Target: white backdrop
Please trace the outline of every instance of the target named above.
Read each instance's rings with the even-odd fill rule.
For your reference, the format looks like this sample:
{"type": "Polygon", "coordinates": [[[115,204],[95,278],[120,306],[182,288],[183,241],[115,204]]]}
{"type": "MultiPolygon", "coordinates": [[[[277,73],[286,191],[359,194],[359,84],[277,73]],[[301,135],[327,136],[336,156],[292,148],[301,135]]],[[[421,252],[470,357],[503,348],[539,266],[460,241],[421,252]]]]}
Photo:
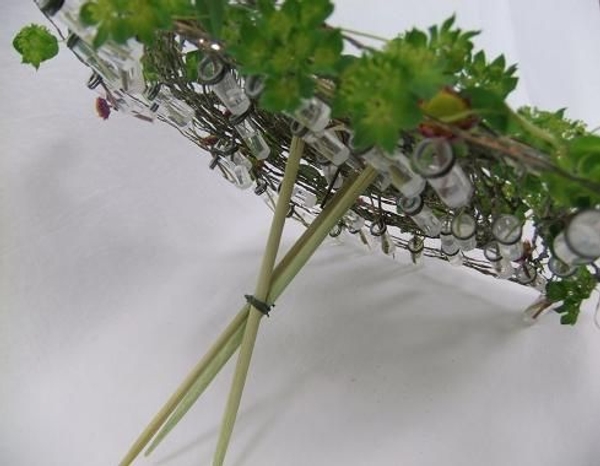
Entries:
{"type": "MultiPolygon", "coordinates": [[[[252,291],[269,223],[269,211],[251,193],[239,192],[208,170],[208,157],[168,127],[147,124],[116,114],[104,123],[93,114],[94,97],[83,87],[88,74],[68,52],[36,71],[21,65],[9,42],[22,24],[44,20],[29,1],[5,0],[0,5],[1,118],[0,129],[0,464],[8,466],[115,466],[136,436],[241,305],[243,294],[252,291]]],[[[342,245],[330,240],[312,259],[262,326],[227,464],[233,466],[386,465],[595,466],[600,460],[600,332],[593,326],[592,302],[575,328],[561,327],[552,316],[531,329],[520,325],[520,313],[536,296],[530,290],[430,261],[416,269],[402,253],[397,262],[366,253],[352,242],[342,245]]],[[[510,60],[520,62],[521,86],[513,102],[530,102],[546,108],[570,107],[570,115],[600,126],[600,12],[596,0],[504,2],[467,0],[404,2],[341,0],[333,22],[388,36],[413,25],[427,26],[457,11],[460,25],[485,31],[479,43],[492,53],[506,52],[510,60]]],[[[230,366],[151,459],[140,459],[139,465],[187,466],[209,464],[232,373],[230,366]]],[[[283,241],[289,246],[302,229],[289,224],[283,241]]]]}

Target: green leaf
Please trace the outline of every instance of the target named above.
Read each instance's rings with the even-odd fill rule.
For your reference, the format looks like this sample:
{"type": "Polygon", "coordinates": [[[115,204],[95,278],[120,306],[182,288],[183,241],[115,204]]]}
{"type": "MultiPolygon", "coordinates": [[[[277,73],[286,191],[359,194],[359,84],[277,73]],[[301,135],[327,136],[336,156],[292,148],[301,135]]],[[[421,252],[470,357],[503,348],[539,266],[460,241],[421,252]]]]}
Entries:
{"type": "Polygon", "coordinates": [[[453,15],[444,21],[441,27],[441,31],[444,32],[446,32],[450,30],[454,24],[456,19],[456,15],[454,13],[453,15]]]}
{"type": "Polygon", "coordinates": [[[577,158],[590,155],[596,155],[600,163],[600,137],[591,135],[574,138],[570,143],[568,147],[569,152],[572,156],[577,158]]]}
{"type": "Polygon", "coordinates": [[[330,16],[334,9],[334,5],[328,0],[301,0],[300,19],[301,25],[306,28],[318,27],[330,16]]]}
{"type": "Polygon", "coordinates": [[[50,59],[57,55],[59,50],[57,38],[44,26],[32,24],[21,29],[13,39],[13,46],[22,57],[22,63],[28,63],[35,67],[37,70],[42,62],[50,59]]]}
{"type": "Polygon", "coordinates": [[[578,319],[579,313],[579,309],[571,311],[570,309],[566,314],[562,314],[560,321],[562,325],[575,325],[578,319]]]}
{"type": "Polygon", "coordinates": [[[80,18],[83,24],[87,26],[92,26],[98,24],[99,21],[94,12],[95,7],[92,2],[87,2],[80,8],[80,18]]]}
{"type": "Polygon", "coordinates": [[[227,0],[207,0],[209,4],[210,19],[211,27],[211,31],[214,36],[218,38],[221,36],[221,32],[223,24],[224,17],[225,7],[227,0]]]}
{"type": "Polygon", "coordinates": [[[276,78],[268,78],[265,83],[265,89],[262,94],[260,100],[261,107],[269,111],[275,112],[286,111],[290,112],[298,107],[303,97],[308,97],[312,94],[314,86],[313,81],[306,77],[302,76],[292,76],[276,78]]]}
{"type": "Polygon", "coordinates": [[[108,26],[106,24],[102,24],[98,29],[93,41],[93,45],[96,49],[103,45],[108,39],[110,34],[108,26]]]}
{"type": "Polygon", "coordinates": [[[562,281],[555,281],[549,282],[546,286],[546,296],[551,300],[556,302],[564,300],[568,296],[568,291],[566,283],[562,281]]]}
{"type": "Polygon", "coordinates": [[[318,44],[314,52],[312,60],[311,71],[317,74],[337,75],[338,65],[343,47],[343,41],[341,31],[337,30],[329,30],[327,31],[320,31],[316,38],[318,44]]]}
{"type": "Polygon", "coordinates": [[[473,108],[478,113],[493,127],[497,130],[502,132],[506,132],[511,121],[511,113],[510,109],[506,104],[500,95],[492,91],[482,88],[468,88],[464,93],[470,101],[473,108]]]}
{"type": "Polygon", "coordinates": [[[202,56],[200,50],[197,50],[186,53],[184,56],[186,75],[186,79],[191,82],[197,81],[198,77],[198,66],[202,56]]]}
{"type": "Polygon", "coordinates": [[[228,0],[195,0],[197,17],[201,25],[215,38],[220,38],[225,15],[225,7],[228,0]]]}

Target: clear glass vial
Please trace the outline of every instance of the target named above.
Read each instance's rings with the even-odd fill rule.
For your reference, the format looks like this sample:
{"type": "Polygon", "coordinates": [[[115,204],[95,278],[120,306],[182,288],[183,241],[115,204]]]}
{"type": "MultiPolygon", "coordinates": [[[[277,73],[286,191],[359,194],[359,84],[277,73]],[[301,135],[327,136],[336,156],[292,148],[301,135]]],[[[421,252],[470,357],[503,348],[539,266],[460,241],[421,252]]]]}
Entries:
{"type": "Polygon", "coordinates": [[[529,263],[525,262],[517,269],[515,273],[515,277],[518,282],[523,285],[531,286],[539,291],[544,291],[546,284],[546,279],[541,275],[537,272],[536,268],[529,263]]]}
{"type": "Polygon", "coordinates": [[[366,163],[372,166],[376,170],[381,173],[387,173],[392,162],[387,158],[383,154],[376,146],[372,146],[367,148],[360,150],[353,149],[352,153],[354,157],[361,159],[366,163]]]}
{"type": "MultiPolygon", "coordinates": [[[[291,113],[284,112],[303,126],[307,127],[311,132],[319,133],[325,129],[330,121],[331,113],[331,109],[327,104],[314,97],[307,99],[302,99],[300,105],[291,113]]],[[[245,82],[245,93],[251,99],[255,100],[259,98],[265,87],[265,81],[264,76],[254,75],[248,77],[245,82]]]]}
{"type": "Polygon", "coordinates": [[[407,242],[407,248],[411,255],[411,259],[414,264],[419,263],[422,257],[423,252],[424,248],[424,239],[419,236],[415,235],[407,242]]]}
{"type": "Polygon", "coordinates": [[[449,251],[453,251],[456,249],[460,249],[452,233],[452,218],[448,214],[440,218],[440,236],[442,249],[445,249],[449,251]]]}
{"type": "Polygon", "coordinates": [[[199,81],[203,84],[208,85],[230,112],[234,115],[240,115],[245,113],[249,109],[251,102],[242,89],[236,81],[234,76],[223,61],[215,57],[206,56],[199,64],[198,69],[199,81]]]}
{"type": "Polygon", "coordinates": [[[160,113],[180,128],[183,129],[190,127],[195,114],[193,108],[181,100],[175,98],[168,87],[156,83],[145,92],[145,96],[149,102],[158,104],[161,108],[160,113]]]}
{"type": "Polygon", "coordinates": [[[339,168],[332,164],[326,164],[321,167],[325,178],[329,187],[333,183],[332,189],[339,189],[343,184],[343,176],[340,171],[340,173],[338,173],[339,168]]]}
{"type": "Polygon", "coordinates": [[[415,197],[421,194],[425,188],[426,182],[424,178],[412,170],[410,160],[402,153],[398,151],[391,158],[392,162],[388,168],[392,184],[397,188],[402,195],[409,198],[411,197],[415,197]]]}
{"type": "Polygon", "coordinates": [[[373,222],[370,227],[370,231],[371,235],[377,239],[380,243],[381,249],[384,254],[393,256],[396,249],[396,245],[389,234],[387,230],[387,226],[383,219],[379,219],[373,222]]]}
{"type": "Polygon", "coordinates": [[[270,149],[261,133],[256,127],[249,117],[249,112],[231,116],[229,121],[235,128],[253,155],[259,160],[264,160],[270,155],[270,149]]]}
{"type": "Polygon", "coordinates": [[[250,99],[255,100],[259,98],[262,93],[264,89],[265,84],[265,80],[263,76],[257,75],[252,75],[245,78],[244,87],[244,92],[250,99]]]}
{"type": "Polygon", "coordinates": [[[315,97],[308,99],[302,99],[301,105],[288,115],[317,134],[322,131],[327,127],[330,120],[331,112],[331,108],[326,104],[315,97]]]}
{"type": "Polygon", "coordinates": [[[90,45],[74,33],[70,33],[66,42],[67,47],[81,60],[89,66],[102,77],[107,86],[113,89],[122,89],[122,84],[119,72],[112,65],[101,60],[91,45],[90,45]]]}
{"type": "Polygon", "coordinates": [[[71,31],[76,33],[87,40],[92,41],[95,34],[95,28],[88,27],[81,22],[79,15],[80,9],[87,0],[34,0],[40,10],[54,21],[66,27],[71,31]]]}
{"type": "Polygon", "coordinates": [[[577,268],[566,263],[556,257],[551,257],[548,263],[548,267],[551,273],[556,276],[563,278],[566,278],[571,276],[576,272],[577,268]]]}
{"type": "Polygon", "coordinates": [[[347,228],[349,233],[354,234],[360,232],[365,225],[365,219],[350,209],[344,218],[344,222],[347,228]]]}
{"type": "Polygon", "coordinates": [[[338,166],[346,162],[350,154],[348,147],[342,143],[332,131],[323,131],[319,133],[312,132],[306,127],[295,121],[290,124],[292,134],[296,135],[305,141],[333,164],[338,166]]]}
{"type": "Polygon", "coordinates": [[[513,261],[519,260],[523,254],[523,246],[521,240],[523,227],[521,222],[516,216],[508,214],[502,214],[492,223],[492,234],[499,245],[502,256],[503,256],[513,261]]]}
{"type": "Polygon", "coordinates": [[[418,196],[410,198],[399,198],[397,202],[397,209],[398,213],[403,213],[411,217],[417,226],[419,226],[426,236],[432,237],[436,237],[440,234],[441,228],[441,224],[439,220],[431,210],[430,208],[425,205],[421,196],[418,196]]]}
{"type": "Polygon", "coordinates": [[[123,89],[132,94],[140,94],[144,91],[146,84],[144,79],[142,66],[140,60],[143,53],[143,45],[131,38],[126,44],[119,44],[113,41],[108,41],[96,50],[98,55],[105,63],[111,63],[119,72],[120,77],[123,89]]]}
{"type": "Polygon", "coordinates": [[[441,251],[447,259],[450,264],[457,267],[463,265],[463,257],[460,251],[460,248],[455,244],[457,243],[452,243],[452,245],[445,245],[442,243],[441,247],[441,251]]]}
{"type": "Polygon", "coordinates": [[[477,224],[475,218],[471,215],[465,212],[463,212],[453,218],[451,226],[452,233],[459,247],[464,251],[470,251],[476,248],[476,234],[477,224]]]}
{"type": "MultiPolygon", "coordinates": [[[[298,185],[294,185],[291,197],[291,202],[302,207],[309,209],[315,206],[317,201],[316,195],[310,191],[303,187],[298,185]]],[[[281,188],[281,184],[279,188],[281,188]]]]}
{"type": "Polygon", "coordinates": [[[553,243],[553,254],[566,264],[573,266],[582,265],[591,263],[600,257],[600,210],[590,209],[577,213],[570,221],[565,230],[556,237],[553,243]]]}
{"type": "Polygon", "coordinates": [[[502,256],[500,251],[500,247],[496,241],[492,241],[485,246],[483,250],[484,256],[491,264],[497,274],[497,278],[507,279],[513,275],[514,271],[513,267],[510,261],[502,256]]]}
{"type": "Polygon", "coordinates": [[[451,146],[445,139],[439,138],[422,140],[416,147],[412,155],[413,166],[416,172],[425,178],[436,192],[442,201],[449,207],[455,209],[463,207],[470,202],[474,189],[469,179],[457,162],[451,146]]]}

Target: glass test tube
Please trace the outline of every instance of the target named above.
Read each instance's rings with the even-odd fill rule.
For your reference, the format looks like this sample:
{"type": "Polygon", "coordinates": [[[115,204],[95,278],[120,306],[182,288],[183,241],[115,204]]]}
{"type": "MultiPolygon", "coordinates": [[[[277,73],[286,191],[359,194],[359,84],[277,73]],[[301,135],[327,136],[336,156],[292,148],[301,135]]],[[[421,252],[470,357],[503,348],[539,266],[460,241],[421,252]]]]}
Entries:
{"type": "Polygon", "coordinates": [[[404,154],[398,151],[389,158],[394,162],[388,167],[392,183],[399,191],[403,196],[408,198],[417,196],[421,194],[425,188],[426,182],[424,178],[412,170],[410,161],[404,154]]]}
{"type": "Polygon", "coordinates": [[[414,264],[420,262],[424,248],[424,241],[422,237],[415,235],[407,242],[407,248],[411,254],[411,259],[414,264]]]}
{"type": "Polygon", "coordinates": [[[206,56],[199,64],[198,69],[199,81],[203,84],[208,85],[230,112],[234,115],[240,115],[245,113],[249,109],[251,102],[237,82],[232,74],[223,61],[215,57],[206,56]]]}
{"type": "Polygon", "coordinates": [[[457,162],[451,146],[445,139],[439,138],[421,140],[414,151],[412,157],[413,165],[416,171],[426,179],[444,203],[449,207],[454,209],[463,207],[470,202],[474,189],[469,179],[457,162]]]}
{"type": "Polygon", "coordinates": [[[267,159],[270,153],[270,149],[263,136],[254,124],[249,117],[249,113],[248,112],[238,115],[232,115],[230,118],[230,122],[235,128],[253,155],[259,160],[267,159]]]}
{"type": "Polygon", "coordinates": [[[536,289],[540,291],[544,291],[546,284],[546,279],[542,275],[538,274],[537,270],[530,263],[524,262],[522,266],[517,269],[515,273],[515,277],[520,284],[531,286],[536,289]]]}
{"type": "Polygon", "coordinates": [[[496,241],[492,241],[485,246],[483,250],[485,258],[490,262],[497,274],[497,278],[506,279],[512,276],[514,272],[513,266],[510,261],[502,256],[500,251],[500,247],[496,241]]]}
{"type": "Polygon", "coordinates": [[[440,234],[441,228],[441,224],[439,220],[427,205],[425,205],[421,196],[418,196],[410,198],[399,198],[397,202],[397,209],[398,213],[403,213],[411,217],[411,218],[419,228],[423,231],[426,236],[432,237],[436,237],[440,234]]]}
{"type": "Polygon", "coordinates": [[[291,124],[291,133],[300,137],[326,158],[333,164],[338,166],[346,162],[350,154],[348,147],[331,131],[323,131],[319,133],[312,132],[306,127],[295,121],[291,124]]]}
{"type": "Polygon", "coordinates": [[[477,224],[475,218],[471,215],[465,212],[464,212],[454,217],[452,221],[451,227],[453,235],[460,248],[464,251],[469,251],[476,248],[476,232],[477,224]]]}
{"type": "Polygon", "coordinates": [[[492,233],[500,247],[501,254],[510,260],[515,261],[520,259],[523,254],[523,246],[521,241],[522,233],[522,223],[515,215],[505,214],[500,216],[492,223],[492,233]]]}
{"type": "Polygon", "coordinates": [[[589,209],[577,213],[570,221],[565,230],[556,237],[553,243],[553,248],[554,255],[567,264],[573,266],[588,264],[596,260],[600,255],[600,210],[589,209]]]}

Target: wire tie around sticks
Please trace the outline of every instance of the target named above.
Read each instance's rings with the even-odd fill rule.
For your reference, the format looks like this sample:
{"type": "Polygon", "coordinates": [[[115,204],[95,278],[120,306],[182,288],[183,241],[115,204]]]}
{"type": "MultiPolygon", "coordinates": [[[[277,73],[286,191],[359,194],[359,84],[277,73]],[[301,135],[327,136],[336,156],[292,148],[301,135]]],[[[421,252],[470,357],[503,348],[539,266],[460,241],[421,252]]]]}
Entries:
{"type": "Polygon", "coordinates": [[[269,304],[260,300],[256,298],[252,295],[243,295],[248,303],[264,315],[268,317],[271,310],[275,305],[273,304],[269,304]]]}

